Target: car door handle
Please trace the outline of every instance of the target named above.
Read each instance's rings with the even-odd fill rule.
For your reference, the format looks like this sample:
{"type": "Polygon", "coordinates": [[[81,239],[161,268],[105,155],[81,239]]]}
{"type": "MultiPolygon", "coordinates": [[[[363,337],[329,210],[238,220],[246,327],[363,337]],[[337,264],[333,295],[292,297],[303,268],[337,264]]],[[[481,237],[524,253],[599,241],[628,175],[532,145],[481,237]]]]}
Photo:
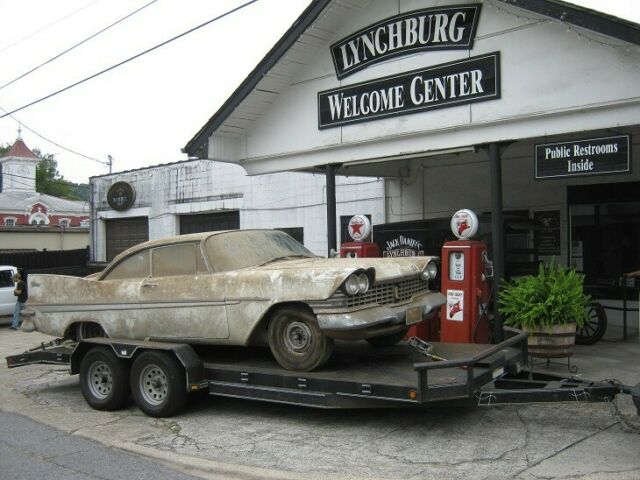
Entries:
{"type": "Polygon", "coordinates": [[[142,283],[141,287],[146,288],[154,288],[158,286],[158,284],[156,283],[148,283],[144,282],[146,283],[142,283]]]}

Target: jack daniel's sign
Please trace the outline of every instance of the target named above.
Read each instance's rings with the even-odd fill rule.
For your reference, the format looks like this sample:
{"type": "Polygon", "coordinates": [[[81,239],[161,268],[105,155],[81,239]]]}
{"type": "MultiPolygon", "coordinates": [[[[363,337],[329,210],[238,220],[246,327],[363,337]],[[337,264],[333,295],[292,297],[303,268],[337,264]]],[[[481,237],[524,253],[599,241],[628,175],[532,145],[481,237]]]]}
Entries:
{"type": "Polygon", "coordinates": [[[473,44],[481,5],[455,6],[431,8],[412,11],[386,19],[367,27],[332,45],[331,51],[337,77],[341,79],[368,66],[397,56],[411,54],[419,51],[449,49],[470,49],[473,44]]]}

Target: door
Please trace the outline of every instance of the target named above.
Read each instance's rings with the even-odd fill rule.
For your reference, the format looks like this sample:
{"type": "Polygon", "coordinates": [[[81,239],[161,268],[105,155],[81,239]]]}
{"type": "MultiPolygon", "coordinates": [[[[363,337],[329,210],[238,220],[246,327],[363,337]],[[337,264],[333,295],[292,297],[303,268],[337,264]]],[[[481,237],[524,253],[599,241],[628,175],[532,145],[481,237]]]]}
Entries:
{"type": "Polygon", "coordinates": [[[133,218],[114,219],[106,221],[106,260],[110,261],[120,253],[133,246],[149,240],[148,221],[147,217],[131,217],[133,218]]]}
{"type": "Polygon", "coordinates": [[[10,267],[0,267],[0,315],[12,315],[15,307],[16,299],[13,293],[14,287],[13,276],[16,270],[10,267]]]}
{"type": "Polygon", "coordinates": [[[184,243],[153,248],[151,256],[152,266],[152,274],[140,282],[139,288],[140,308],[139,314],[151,338],[202,341],[228,338],[229,334],[224,297],[224,278],[222,273],[209,273],[201,255],[199,243],[184,243]]]}

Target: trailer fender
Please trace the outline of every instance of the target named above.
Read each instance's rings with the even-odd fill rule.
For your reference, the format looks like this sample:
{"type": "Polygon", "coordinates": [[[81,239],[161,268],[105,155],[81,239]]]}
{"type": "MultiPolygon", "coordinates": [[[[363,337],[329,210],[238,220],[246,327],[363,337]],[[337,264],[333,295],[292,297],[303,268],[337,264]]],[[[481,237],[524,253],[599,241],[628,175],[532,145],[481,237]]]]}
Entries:
{"type": "Polygon", "coordinates": [[[70,374],[78,374],[80,370],[80,365],[83,357],[90,349],[98,345],[111,347],[117,357],[130,360],[145,351],[153,350],[168,351],[172,353],[178,360],[185,370],[186,388],[188,392],[200,390],[206,388],[207,384],[204,379],[204,367],[202,361],[191,345],[185,344],[156,342],[134,341],[119,340],[115,342],[107,338],[93,338],[79,342],[71,355],[70,374]]]}

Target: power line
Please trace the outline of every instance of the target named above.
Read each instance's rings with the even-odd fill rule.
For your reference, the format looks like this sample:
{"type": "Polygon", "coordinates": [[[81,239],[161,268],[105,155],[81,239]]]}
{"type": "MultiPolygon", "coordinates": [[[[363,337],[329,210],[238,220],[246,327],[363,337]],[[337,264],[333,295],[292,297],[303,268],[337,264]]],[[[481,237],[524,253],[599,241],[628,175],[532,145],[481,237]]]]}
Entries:
{"type": "MultiPolygon", "coordinates": [[[[40,138],[68,152],[79,156],[87,159],[95,161],[104,165],[109,165],[109,162],[101,160],[91,156],[86,155],[64,146],[46,137],[28,126],[14,116],[10,114],[7,115],[17,122],[23,127],[40,138]]],[[[4,108],[0,106],[0,110],[6,113],[7,112],[4,108]]],[[[0,118],[4,118],[6,115],[0,118]]]]}
{"type": "Polygon", "coordinates": [[[6,46],[0,50],[0,54],[1,53],[26,40],[61,22],[68,18],[85,9],[100,0],[93,0],[93,1],[66,15],[43,27],[36,31],[29,34],[6,46]]]}
{"type": "Polygon", "coordinates": [[[187,35],[242,9],[258,1],[259,0],[251,0],[235,8],[230,10],[205,22],[152,47],[92,75],[47,95],[37,100],[31,102],[15,109],[0,116],[0,120],[12,114],[27,108],[57,95],[106,73],[132,61],[187,35]]]}
{"type": "Polygon", "coordinates": [[[133,11],[111,24],[70,47],[57,54],[53,57],[45,61],[6,83],[0,86],[0,90],[31,74],[41,68],[66,54],[101,34],[125,20],[158,1],[159,0],[152,0],[152,1],[133,11]]]}

